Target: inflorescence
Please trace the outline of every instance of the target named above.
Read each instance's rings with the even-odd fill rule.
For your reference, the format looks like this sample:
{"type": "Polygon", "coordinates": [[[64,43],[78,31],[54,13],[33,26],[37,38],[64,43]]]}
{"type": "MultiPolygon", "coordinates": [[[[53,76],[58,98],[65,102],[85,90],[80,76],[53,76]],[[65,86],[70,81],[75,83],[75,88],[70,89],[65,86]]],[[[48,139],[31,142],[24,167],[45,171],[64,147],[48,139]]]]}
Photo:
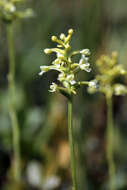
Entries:
{"type": "Polygon", "coordinates": [[[122,95],[127,94],[127,87],[124,85],[116,82],[116,80],[118,77],[126,75],[127,73],[122,64],[117,64],[117,52],[113,52],[111,57],[104,55],[103,55],[97,60],[96,65],[99,73],[100,74],[96,75],[96,79],[98,82],[98,88],[94,89],[90,87],[88,89],[89,92],[92,93],[93,93],[98,91],[103,93],[109,98],[113,96],[111,95],[122,95]]]}
{"type": "Polygon", "coordinates": [[[29,8],[23,11],[18,10],[17,6],[18,4],[23,2],[25,0],[0,0],[0,17],[6,22],[11,22],[17,18],[24,18],[33,16],[33,13],[32,9],[29,8]]]}
{"type": "Polygon", "coordinates": [[[76,94],[76,90],[82,85],[87,85],[93,87],[91,88],[96,88],[96,81],[92,81],[88,82],[89,81],[84,81],[78,82],[76,78],[77,73],[82,70],[83,71],[90,72],[91,70],[89,60],[90,53],[89,49],[85,49],[77,51],[71,51],[70,41],[73,33],[74,33],[73,29],[69,29],[68,31],[68,35],[66,36],[62,33],[58,39],[56,36],[52,36],[51,40],[57,43],[57,47],[56,48],[46,49],[44,51],[45,54],[50,54],[54,52],[56,53],[56,58],[52,63],[50,66],[40,66],[41,72],[38,74],[41,75],[50,70],[55,70],[59,72],[57,80],[59,81],[61,85],[59,85],[53,82],[50,86],[50,92],[60,91],[62,93],[68,95],[76,94]],[[79,54],[81,56],[79,62],[73,62],[72,59],[73,55],[74,56],[79,54]]]}

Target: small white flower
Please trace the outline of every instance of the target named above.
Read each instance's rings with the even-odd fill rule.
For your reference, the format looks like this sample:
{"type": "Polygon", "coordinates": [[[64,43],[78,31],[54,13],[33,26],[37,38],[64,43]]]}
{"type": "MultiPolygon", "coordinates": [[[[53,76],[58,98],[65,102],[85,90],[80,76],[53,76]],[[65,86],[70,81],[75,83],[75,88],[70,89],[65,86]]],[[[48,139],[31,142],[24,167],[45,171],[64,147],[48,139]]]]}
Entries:
{"type": "Polygon", "coordinates": [[[95,80],[91,81],[90,81],[88,85],[90,86],[88,87],[96,88],[97,86],[97,81],[95,80]]]}
{"type": "MultiPolygon", "coordinates": [[[[91,63],[88,63],[89,58],[87,57],[83,54],[81,57],[80,61],[79,62],[79,66],[81,70],[86,70],[84,71],[90,72],[91,71],[90,64],[91,63]]],[[[83,51],[83,50],[82,49],[82,51],[83,51]]]]}
{"type": "Polygon", "coordinates": [[[70,88],[69,82],[67,81],[63,81],[63,84],[65,88],[70,88]]]}
{"type": "Polygon", "coordinates": [[[76,84],[76,81],[74,79],[74,74],[69,74],[71,75],[67,75],[66,80],[72,85],[76,84]]]}
{"type": "Polygon", "coordinates": [[[95,93],[99,87],[98,82],[96,79],[94,80],[93,80],[89,82],[88,83],[88,92],[91,93],[95,93]]]}
{"type": "Polygon", "coordinates": [[[116,84],[115,86],[114,84],[114,91],[115,95],[120,96],[118,95],[123,95],[127,93],[127,89],[124,85],[120,84],[116,84]]]}
{"type": "Polygon", "coordinates": [[[87,57],[85,56],[87,55],[82,55],[81,57],[84,61],[88,62],[89,58],[87,57]]]}
{"type": "Polygon", "coordinates": [[[67,77],[64,73],[60,73],[58,76],[58,80],[61,82],[64,81],[64,86],[66,86],[66,88],[69,84],[70,83],[72,85],[76,84],[76,81],[74,79],[74,74],[67,75],[67,77]]]}
{"type": "Polygon", "coordinates": [[[5,10],[11,13],[15,12],[16,8],[12,3],[7,3],[5,7],[5,10]]]}
{"type": "Polygon", "coordinates": [[[61,33],[60,35],[60,39],[63,40],[65,39],[65,34],[61,33]]]}
{"type": "Polygon", "coordinates": [[[84,61],[85,60],[81,58],[79,62],[79,65],[81,65],[85,63],[84,61]]]}
{"type": "Polygon", "coordinates": [[[90,55],[90,50],[88,49],[84,49],[79,52],[82,54],[88,56],[90,55]]]}
{"type": "Polygon", "coordinates": [[[58,51],[57,54],[58,60],[60,57],[60,59],[65,57],[60,53],[58,51]]]}
{"type": "Polygon", "coordinates": [[[65,74],[63,73],[61,73],[59,74],[57,79],[61,82],[64,80],[65,80],[65,74]]]}
{"type": "Polygon", "coordinates": [[[67,75],[67,80],[69,80],[69,81],[74,79],[74,74],[69,74],[71,75],[67,75]]]}
{"type": "Polygon", "coordinates": [[[40,66],[41,72],[40,71],[39,75],[43,75],[44,73],[49,71],[49,67],[47,66],[40,66]]]}
{"type": "Polygon", "coordinates": [[[81,70],[85,70],[87,72],[91,72],[92,69],[90,67],[90,63],[85,63],[87,64],[80,64],[80,68],[81,70]]]}
{"type": "Polygon", "coordinates": [[[50,86],[50,90],[48,91],[53,92],[55,92],[56,91],[58,86],[57,87],[57,83],[56,85],[53,81],[52,84],[50,86]]]}
{"type": "Polygon", "coordinates": [[[76,81],[75,80],[71,80],[70,83],[71,85],[75,85],[76,83],[76,81]]]}
{"type": "Polygon", "coordinates": [[[61,60],[57,59],[56,58],[53,62],[54,65],[60,64],[61,62],[61,60]]]}
{"type": "Polygon", "coordinates": [[[82,55],[80,61],[79,60],[79,65],[84,64],[88,62],[89,58],[84,55],[82,55]]]}
{"type": "Polygon", "coordinates": [[[10,12],[14,12],[16,9],[17,8],[13,5],[11,6],[10,7],[10,12]]]}
{"type": "Polygon", "coordinates": [[[60,69],[60,66],[62,65],[58,64],[54,66],[56,66],[56,69],[60,69]]]}

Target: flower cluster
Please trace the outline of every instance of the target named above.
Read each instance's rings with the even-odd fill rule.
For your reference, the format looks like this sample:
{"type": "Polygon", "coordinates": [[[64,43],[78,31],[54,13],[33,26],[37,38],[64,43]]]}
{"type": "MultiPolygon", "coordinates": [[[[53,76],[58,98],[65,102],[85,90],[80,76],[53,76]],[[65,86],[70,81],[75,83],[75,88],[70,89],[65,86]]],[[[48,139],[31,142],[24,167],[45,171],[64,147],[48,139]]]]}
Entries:
{"type": "Polygon", "coordinates": [[[24,1],[25,0],[0,0],[0,15],[3,20],[7,22],[10,22],[16,19],[17,18],[24,18],[33,16],[33,12],[31,8],[30,10],[29,8],[24,11],[21,11],[17,10],[17,4],[18,4],[24,1]]]}
{"type": "Polygon", "coordinates": [[[70,95],[72,94],[76,94],[76,89],[81,85],[87,85],[91,84],[94,86],[95,86],[95,82],[93,81],[92,83],[85,81],[79,82],[76,80],[76,76],[78,72],[82,70],[88,72],[92,71],[91,70],[89,60],[90,53],[89,49],[85,49],[77,51],[71,51],[70,41],[73,33],[74,32],[73,29],[69,29],[68,31],[68,35],[66,36],[62,33],[58,39],[56,36],[52,36],[51,40],[57,43],[57,47],[56,48],[46,49],[44,50],[45,54],[50,54],[53,52],[57,53],[56,54],[56,58],[52,63],[50,66],[40,66],[41,72],[38,74],[41,75],[50,70],[55,70],[59,72],[58,77],[59,78],[57,78],[61,85],[57,85],[56,83],[52,83],[50,86],[50,92],[54,92],[58,90],[59,91],[65,95],[66,94],[70,95]],[[78,54],[80,55],[80,59],[78,63],[77,62],[73,62],[72,59],[73,56],[77,55],[78,54]]]}
{"type": "Polygon", "coordinates": [[[90,93],[98,92],[97,91],[104,93],[107,97],[111,97],[113,95],[123,95],[127,93],[127,87],[125,85],[118,83],[116,83],[116,80],[117,78],[126,74],[126,70],[124,69],[123,65],[117,64],[117,52],[113,52],[111,57],[104,55],[103,55],[97,60],[96,65],[99,72],[99,73],[100,74],[96,75],[96,79],[98,82],[98,88],[97,88],[93,90],[93,88],[89,87],[88,90],[90,93]]]}

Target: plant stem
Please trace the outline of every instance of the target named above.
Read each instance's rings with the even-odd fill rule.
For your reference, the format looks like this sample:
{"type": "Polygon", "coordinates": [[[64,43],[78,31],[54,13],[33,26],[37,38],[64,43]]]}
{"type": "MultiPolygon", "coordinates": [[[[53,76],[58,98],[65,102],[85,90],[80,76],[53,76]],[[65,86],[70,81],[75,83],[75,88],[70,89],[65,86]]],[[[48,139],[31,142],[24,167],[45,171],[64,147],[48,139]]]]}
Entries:
{"type": "Polygon", "coordinates": [[[115,190],[115,188],[116,190],[114,181],[115,175],[115,165],[113,156],[114,156],[113,148],[114,136],[114,127],[113,120],[112,105],[112,97],[108,97],[106,98],[107,104],[107,135],[106,133],[107,137],[107,149],[106,147],[108,165],[109,171],[109,189],[111,190],[115,190]]]}
{"type": "Polygon", "coordinates": [[[74,144],[73,130],[72,125],[72,97],[68,99],[68,127],[69,141],[70,145],[71,159],[71,164],[72,174],[72,178],[73,190],[77,190],[77,186],[76,175],[76,163],[75,159],[74,144]]]}
{"type": "Polygon", "coordinates": [[[8,24],[7,25],[7,34],[8,46],[9,64],[8,84],[9,91],[10,103],[10,108],[9,112],[11,120],[12,126],[13,145],[14,159],[13,163],[14,171],[14,180],[19,182],[21,174],[20,165],[20,141],[19,130],[18,121],[16,113],[15,102],[15,84],[14,80],[15,74],[15,57],[14,48],[13,31],[13,25],[14,24],[10,23],[8,24]]]}

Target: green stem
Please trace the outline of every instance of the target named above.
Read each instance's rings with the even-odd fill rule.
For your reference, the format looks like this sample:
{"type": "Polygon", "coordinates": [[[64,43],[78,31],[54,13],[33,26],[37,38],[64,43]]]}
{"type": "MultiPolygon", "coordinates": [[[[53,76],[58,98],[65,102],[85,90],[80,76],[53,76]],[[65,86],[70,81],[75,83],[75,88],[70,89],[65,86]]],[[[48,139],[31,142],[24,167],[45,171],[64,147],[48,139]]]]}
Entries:
{"type": "Polygon", "coordinates": [[[115,175],[115,168],[114,157],[113,159],[114,155],[113,149],[114,135],[114,127],[113,120],[112,105],[112,97],[108,97],[106,98],[107,104],[107,135],[106,133],[107,137],[107,149],[106,147],[108,165],[109,171],[109,189],[111,190],[115,190],[115,188],[116,190],[114,181],[115,175]]]}
{"type": "Polygon", "coordinates": [[[71,162],[72,176],[73,190],[77,190],[77,186],[76,175],[76,163],[75,159],[74,144],[73,130],[72,125],[72,98],[68,99],[68,128],[69,140],[70,146],[71,158],[71,162]]]}
{"type": "Polygon", "coordinates": [[[15,59],[14,48],[13,31],[13,27],[12,23],[8,24],[7,25],[7,34],[8,46],[9,62],[9,66],[8,83],[9,90],[10,104],[10,108],[9,112],[11,120],[12,126],[13,144],[14,160],[13,164],[14,170],[14,180],[19,182],[21,174],[20,167],[20,141],[19,130],[18,121],[16,113],[15,102],[15,84],[14,80],[15,74],[15,59]]]}

